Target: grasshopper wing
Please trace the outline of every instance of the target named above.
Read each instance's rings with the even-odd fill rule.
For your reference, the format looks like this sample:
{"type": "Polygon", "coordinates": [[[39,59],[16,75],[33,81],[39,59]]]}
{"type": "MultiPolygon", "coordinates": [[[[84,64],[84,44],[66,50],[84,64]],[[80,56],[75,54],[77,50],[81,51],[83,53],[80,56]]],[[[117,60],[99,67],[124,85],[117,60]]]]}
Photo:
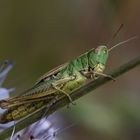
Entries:
{"type": "Polygon", "coordinates": [[[28,103],[39,102],[39,101],[43,101],[45,100],[46,102],[51,100],[56,96],[54,96],[56,92],[56,89],[50,89],[52,90],[48,90],[44,92],[42,91],[38,94],[33,94],[26,96],[18,96],[9,98],[5,100],[1,100],[0,103],[0,107],[4,109],[8,109],[12,107],[14,107],[28,103]]]}
{"type": "Polygon", "coordinates": [[[49,77],[58,73],[68,65],[68,63],[65,63],[53,69],[46,73],[37,80],[35,84],[36,85],[45,80],[49,78],[49,77]]]}
{"type": "Polygon", "coordinates": [[[64,64],[59,66],[53,69],[42,76],[37,81],[33,87],[33,88],[30,89],[26,91],[20,96],[12,97],[5,100],[1,100],[0,103],[0,107],[3,108],[7,109],[11,107],[17,106],[23,104],[36,101],[47,100],[47,99],[50,100],[54,97],[54,94],[58,91],[50,86],[49,86],[46,91],[45,89],[44,92],[42,89],[40,92],[36,86],[42,82],[42,81],[49,80],[50,76],[54,75],[58,73],[67,66],[68,63],[66,63],[64,64]]]}

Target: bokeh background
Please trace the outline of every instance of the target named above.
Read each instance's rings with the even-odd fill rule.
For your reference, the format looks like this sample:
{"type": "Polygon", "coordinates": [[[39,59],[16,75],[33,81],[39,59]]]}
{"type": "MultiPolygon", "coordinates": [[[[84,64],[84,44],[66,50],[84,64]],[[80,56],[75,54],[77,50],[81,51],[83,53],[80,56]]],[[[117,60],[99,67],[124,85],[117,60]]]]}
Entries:
{"type": "MultiPolygon", "coordinates": [[[[1,1],[0,2],[0,61],[7,59],[15,61],[14,69],[10,72],[4,86],[7,87],[16,87],[16,92],[10,95],[18,94],[33,85],[37,78],[47,71],[79,55],[92,48],[95,48],[99,45],[108,43],[113,34],[123,22],[124,26],[116,38],[112,41],[112,45],[136,35],[140,37],[140,1],[136,0],[58,0],[50,0],[33,1],[29,0],[20,1],[16,0],[12,1],[9,0],[1,1]]],[[[116,82],[111,82],[105,85],[76,101],[77,105],[73,106],[69,109],[65,108],[59,111],[59,117],[56,117],[56,123],[61,118],[68,125],[72,123],[76,123],[76,125],[64,132],[59,134],[56,139],[67,140],[71,139],[75,140],[79,139],[84,140],[140,140],[140,72],[140,67],[138,67],[118,78],[116,82]]],[[[125,44],[111,52],[106,71],[108,72],[122,64],[139,55],[140,55],[140,41],[137,39],[125,44]]]]}

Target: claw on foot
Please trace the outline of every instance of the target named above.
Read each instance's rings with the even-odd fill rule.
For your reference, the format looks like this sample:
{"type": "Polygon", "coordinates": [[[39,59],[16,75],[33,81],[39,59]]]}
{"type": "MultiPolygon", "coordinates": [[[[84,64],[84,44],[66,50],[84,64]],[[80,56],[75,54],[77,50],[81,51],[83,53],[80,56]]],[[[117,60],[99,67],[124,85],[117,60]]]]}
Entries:
{"type": "Polygon", "coordinates": [[[111,79],[111,81],[112,79],[114,83],[116,80],[113,76],[109,75],[107,77],[111,79]]]}

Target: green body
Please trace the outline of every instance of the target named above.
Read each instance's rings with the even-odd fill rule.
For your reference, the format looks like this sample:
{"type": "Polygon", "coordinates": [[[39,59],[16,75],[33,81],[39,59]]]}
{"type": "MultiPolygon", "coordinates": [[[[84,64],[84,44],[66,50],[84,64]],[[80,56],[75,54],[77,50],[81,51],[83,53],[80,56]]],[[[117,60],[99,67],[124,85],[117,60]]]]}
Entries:
{"type": "Polygon", "coordinates": [[[8,109],[1,117],[0,121],[1,123],[5,123],[13,120],[17,120],[28,115],[29,114],[40,108],[46,104],[50,102],[50,103],[54,100],[56,96],[64,95],[63,93],[56,89],[54,89],[52,85],[57,83],[59,88],[63,91],[69,94],[76,89],[81,87],[82,85],[86,83],[88,79],[94,79],[100,76],[96,73],[103,73],[108,57],[108,50],[106,46],[99,46],[98,48],[94,49],[91,50],[74,59],[65,65],[59,70],[53,74],[50,75],[42,79],[30,89],[27,91],[21,96],[8,100],[9,99],[0,102],[0,107],[5,108],[2,106],[8,106],[8,109]],[[67,81],[64,79],[69,79],[69,77],[74,77],[74,78],[67,81]],[[62,80],[66,81],[59,84],[60,83],[58,82],[62,80]],[[31,99],[28,99],[28,97],[32,97],[32,101],[31,103],[30,101],[31,99]],[[25,103],[23,102],[26,101],[25,103]]]}

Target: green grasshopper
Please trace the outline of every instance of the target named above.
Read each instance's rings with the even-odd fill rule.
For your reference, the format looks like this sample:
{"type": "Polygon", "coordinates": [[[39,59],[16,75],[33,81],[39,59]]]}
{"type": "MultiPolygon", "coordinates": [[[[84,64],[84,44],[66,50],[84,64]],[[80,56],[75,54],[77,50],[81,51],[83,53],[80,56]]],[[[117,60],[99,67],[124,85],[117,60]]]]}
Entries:
{"type": "Polygon", "coordinates": [[[113,77],[104,73],[103,74],[108,59],[109,53],[110,51],[119,45],[120,45],[133,39],[135,38],[131,38],[127,40],[122,42],[118,44],[109,49],[104,45],[102,45],[96,48],[97,49],[92,49],[76,58],[67,63],[64,64],[52,70],[41,77],[35,84],[32,88],[26,91],[20,96],[13,97],[3,100],[0,101],[0,107],[4,109],[7,109],[0,119],[0,123],[6,123],[11,121],[20,119],[34,112],[43,106],[48,103],[50,103],[59,95],[66,95],[70,101],[71,103],[72,101],[70,94],[70,93],[79,88],[87,82],[87,80],[92,79],[96,79],[100,76],[108,77],[109,78],[113,79],[113,77]]]}

